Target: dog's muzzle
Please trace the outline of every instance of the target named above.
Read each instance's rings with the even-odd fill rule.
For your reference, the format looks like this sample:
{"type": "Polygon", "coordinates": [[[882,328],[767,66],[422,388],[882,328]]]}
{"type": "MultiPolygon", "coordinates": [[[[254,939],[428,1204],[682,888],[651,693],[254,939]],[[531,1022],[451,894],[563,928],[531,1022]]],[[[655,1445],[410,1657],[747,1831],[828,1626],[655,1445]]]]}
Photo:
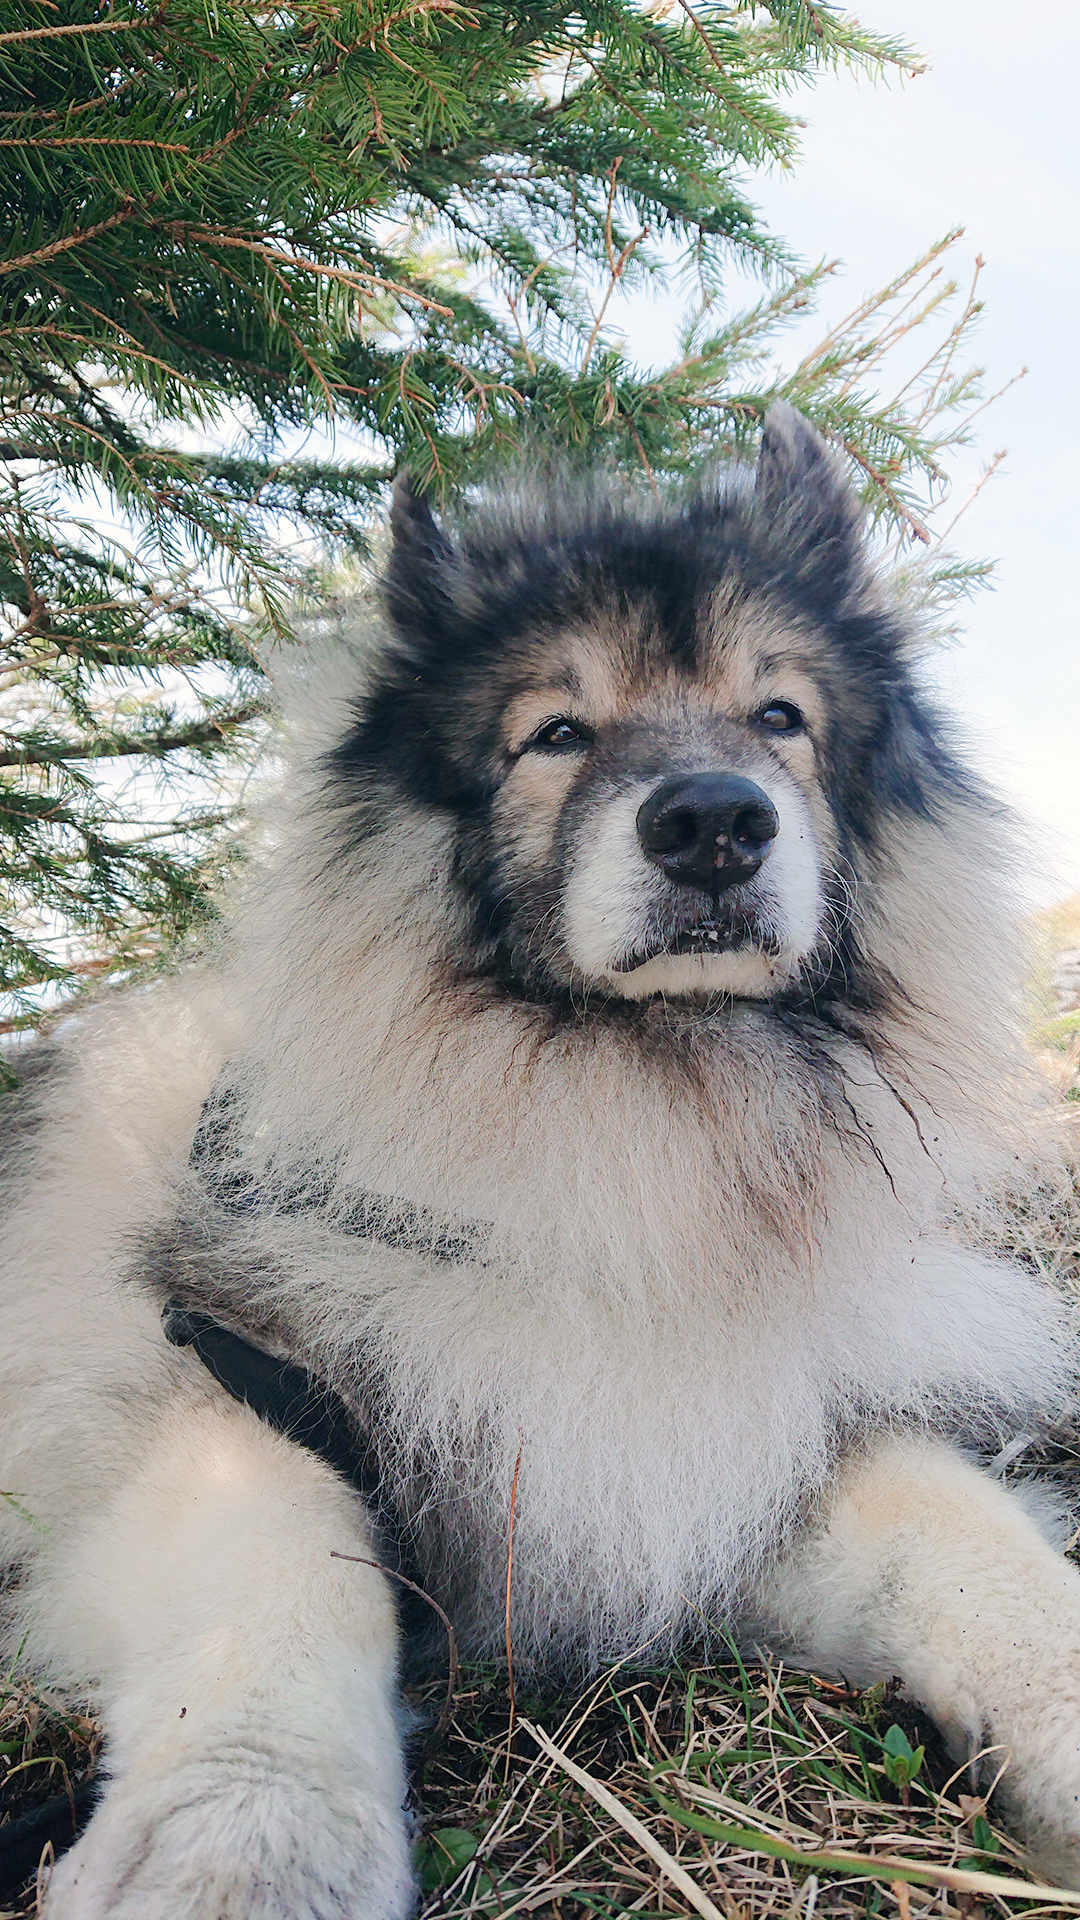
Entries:
{"type": "Polygon", "coordinates": [[[726,773],[699,773],[675,776],[662,782],[643,802],[636,819],[637,833],[643,852],[674,884],[697,888],[717,900],[722,892],[752,879],[768,855],[780,825],[777,813],[765,792],[747,777],[726,773]]]}

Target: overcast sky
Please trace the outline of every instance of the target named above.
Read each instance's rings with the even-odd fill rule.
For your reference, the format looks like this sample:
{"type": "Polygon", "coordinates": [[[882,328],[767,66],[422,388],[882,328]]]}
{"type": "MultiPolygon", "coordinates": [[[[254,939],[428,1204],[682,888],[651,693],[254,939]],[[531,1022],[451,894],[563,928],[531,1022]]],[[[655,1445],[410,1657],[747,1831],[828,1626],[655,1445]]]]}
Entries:
{"type": "MultiPolygon", "coordinates": [[[[977,252],[985,256],[984,313],[976,343],[993,391],[1026,365],[1029,375],[980,420],[970,473],[999,448],[1008,447],[1009,459],[957,528],[956,544],[967,553],[999,559],[996,584],[963,610],[965,637],[940,658],[937,674],[996,779],[1036,828],[1030,898],[1039,905],[1080,889],[1080,623],[1077,616],[1077,520],[1080,507],[1080,191],[1076,94],[1080,57],[1080,7],[1075,0],[1046,0],[1032,17],[1002,0],[869,0],[854,8],[866,26],[905,37],[927,57],[928,71],[904,84],[856,82],[849,73],[823,80],[798,99],[807,122],[802,163],[791,173],[756,178],[750,190],[773,227],[805,260],[841,256],[843,282],[828,284],[820,312],[835,320],[955,223],[966,226],[960,262],[968,271],[977,252]]],[[[669,358],[673,306],[641,295],[621,317],[632,351],[650,359],[669,358]]]]}

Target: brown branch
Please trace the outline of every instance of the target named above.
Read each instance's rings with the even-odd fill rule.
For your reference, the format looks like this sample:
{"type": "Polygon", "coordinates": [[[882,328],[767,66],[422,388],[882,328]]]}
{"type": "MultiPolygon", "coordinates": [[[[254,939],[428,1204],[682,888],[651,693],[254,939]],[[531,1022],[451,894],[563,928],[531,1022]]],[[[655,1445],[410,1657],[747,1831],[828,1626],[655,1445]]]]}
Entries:
{"type": "Polygon", "coordinates": [[[857,447],[843,436],[839,435],[841,443],[848,454],[867,475],[886,497],[894,514],[908,528],[911,536],[928,546],[932,544],[932,537],[926,528],[907,507],[893,487],[874,464],[863,455],[857,447]]]}
{"type": "Polygon", "coordinates": [[[994,476],[1007,456],[1007,448],[994,453],[990,461],[984,468],[978,480],[962,504],[942,531],[936,535],[935,544],[941,548],[949,537],[960,518],[964,515],[987,484],[994,476]]]}
{"type": "Polygon", "coordinates": [[[660,493],[652,467],[648,459],[638,431],[632,420],[628,420],[628,428],[654,496],[659,499],[660,493]]]}
{"type": "Polygon", "coordinates": [[[585,375],[607,309],[628,261],[637,247],[650,233],[647,225],[640,233],[625,244],[617,259],[614,252],[612,233],[613,208],[617,185],[617,175],[623,156],[619,156],[613,161],[609,174],[609,188],[605,222],[605,242],[609,265],[610,278],[585,349],[579,373],[585,375]]]}
{"type": "Polygon", "coordinates": [[[696,13],[687,0],[678,0],[702,42],[711,62],[722,76],[727,77],[726,70],[712,42],[706,29],[696,13]]]}
{"type": "Polygon", "coordinates": [[[432,13],[452,15],[461,13],[467,22],[477,25],[477,17],[474,11],[466,5],[460,4],[460,0],[413,0],[412,4],[407,5],[378,23],[367,35],[358,35],[353,45],[373,47],[376,39],[387,34],[389,30],[405,21],[410,21],[415,17],[432,13]]]}
{"type": "Polygon", "coordinates": [[[16,30],[0,34],[0,45],[4,45],[58,37],[79,36],[98,32],[149,31],[159,22],[160,14],[151,19],[143,20],[110,21],[16,30]]]}
{"type": "Polygon", "coordinates": [[[516,1727],[516,1707],[511,1626],[511,1600],[514,1536],[518,1482],[523,1449],[523,1443],[519,1447],[515,1463],[511,1490],[509,1516],[505,1597],[505,1639],[508,1673],[509,1710],[507,1740],[507,1766],[509,1766],[510,1754],[516,1727]]]}
{"type": "MultiPolygon", "coordinates": [[[[876,312],[880,311],[929,267],[964,234],[963,226],[956,226],[925,250],[919,258],[884,287],[865,296],[856,307],[832,327],[818,346],[804,355],[795,374],[810,370],[826,356],[835,343],[854,331],[876,312]]],[[[909,296],[908,305],[920,296],[921,289],[909,296]]]]}
{"type": "Polygon", "coordinates": [[[42,137],[30,136],[23,139],[12,137],[0,137],[0,148],[17,147],[53,148],[100,146],[128,148],[148,148],[153,150],[186,153],[191,152],[188,143],[171,143],[147,139],[129,139],[121,137],[101,136],[42,137]]]}
{"type": "Polygon", "coordinates": [[[47,456],[37,447],[30,443],[23,443],[12,441],[0,441],[0,459],[13,460],[43,460],[56,455],[47,456]]]}
{"type": "Polygon", "coordinates": [[[79,231],[45,247],[0,263],[0,276],[25,268],[38,265],[64,252],[90,241],[127,220],[135,210],[135,203],[127,200],[118,212],[93,226],[79,231]]]}
{"type": "MultiPolygon", "coordinates": [[[[87,335],[53,326],[36,327],[0,328],[0,338],[16,338],[25,335],[39,338],[46,337],[62,340],[81,348],[84,352],[89,348],[97,346],[111,354],[126,355],[158,368],[180,385],[194,392],[198,391],[198,384],[193,378],[184,375],[170,363],[150,353],[129,330],[85,301],[78,303],[84,312],[101,321],[105,327],[133,344],[125,346],[115,339],[100,343],[92,341],[87,335]]],[[[51,279],[46,284],[57,286],[51,279]]],[[[157,331],[160,337],[163,330],[158,327],[157,331]]]]}
{"type": "Polygon", "coordinates": [[[452,1622],[443,1607],[424,1589],[399,1571],[375,1560],[347,1554],[331,1548],[329,1556],[340,1560],[369,1567],[400,1583],[421,1599],[437,1613],[447,1631],[449,1664],[447,1695],[436,1729],[436,1737],[441,1739],[449,1726],[460,1669],[457,1641],[452,1622]]]}
{"type": "MultiPolygon", "coordinates": [[[[65,117],[70,118],[112,103],[135,85],[135,76],[130,76],[115,87],[72,106],[59,107],[52,109],[26,107],[0,111],[0,122],[30,117],[43,122],[65,117]]],[[[186,98],[188,89],[173,94],[174,104],[186,98]]]]}
{"type": "Polygon", "coordinates": [[[550,263],[550,259],[540,259],[534,266],[521,284],[516,294],[508,297],[508,303],[518,334],[529,372],[534,375],[536,371],[536,363],[529,347],[526,335],[519,316],[519,302],[527,297],[530,288],[539,275],[550,263]]]}
{"type": "Polygon", "coordinates": [[[174,238],[198,240],[211,245],[229,246],[245,251],[278,267],[292,267],[341,282],[359,291],[376,288],[416,302],[425,308],[449,318],[453,317],[451,309],[403,284],[387,280],[363,268],[355,269],[337,268],[273,248],[237,235],[218,232],[214,229],[183,226],[177,223],[168,229],[174,238]]]}
{"type": "Polygon", "coordinates": [[[90,760],[144,755],[153,756],[181,749],[209,745],[267,711],[264,703],[256,702],[232,714],[218,716],[176,732],[142,736],[116,736],[102,743],[77,743],[51,753],[30,747],[0,750],[0,767],[56,766],[74,760],[90,760]]]}

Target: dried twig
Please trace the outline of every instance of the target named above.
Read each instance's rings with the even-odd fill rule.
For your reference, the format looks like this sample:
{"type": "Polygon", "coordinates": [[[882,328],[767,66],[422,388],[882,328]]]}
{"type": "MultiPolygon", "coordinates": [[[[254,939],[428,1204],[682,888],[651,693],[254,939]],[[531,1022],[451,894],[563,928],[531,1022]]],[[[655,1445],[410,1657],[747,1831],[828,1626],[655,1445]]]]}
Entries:
{"type": "Polygon", "coordinates": [[[647,225],[635,236],[626,242],[618,256],[615,256],[612,229],[614,203],[617,187],[617,174],[622,162],[622,155],[613,160],[609,175],[609,188],[605,220],[605,239],[610,278],[585,349],[580,368],[582,376],[586,372],[607,308],[629,260],[636,249],[650,232],[647,225]]]}
{"type": "Polygon", "coordinates": [[[445,1627],[448,1641],[448,1677],[446,1699],[435,1730],[437,1740],[443,1738],[449,1726],[453,1711],[454,1697],[459,1683],[460,1665],[457,1641],[452,1622],[440,1603],[423,1588],[399,1571],[373,1559],[347,1554],[331,1549],[330,1557],[369,1567],[400,1583],[434,1610],[445,1627]]]}
{"type": "Polygon", "coordinates": [[[505,1599],[505,1644],[507,1661],[509,1706],[507,1744],[507,1766],[514,1736],[516,1721],[516,1706],[511,1625],[511,1602],[514,1536],[518,1482],[523,1448],[523,1444],[518,1450],[513,1475],[509,1510],[505,1599]]]}

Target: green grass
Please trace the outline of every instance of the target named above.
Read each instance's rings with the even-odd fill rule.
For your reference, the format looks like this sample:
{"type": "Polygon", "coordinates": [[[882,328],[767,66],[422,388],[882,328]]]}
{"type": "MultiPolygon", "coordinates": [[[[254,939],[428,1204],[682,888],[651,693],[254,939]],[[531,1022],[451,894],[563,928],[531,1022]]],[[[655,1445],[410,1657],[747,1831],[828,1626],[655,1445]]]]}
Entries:
{"type": "MultiPolygon", "coordinates": [[[[5,1822],[61,1794],[68,1794],[94,1774],[101,1744],[99,1727],[92,1717],[56,1695],[11,1678],[0,1678],[0,1832],[5,1822]]],[[[0,1920],[9,1916],[37,1913],[36,1889],[30,1887],[23,1898],[5,1906],[0,1900],[0,1920]]]]}
{"type": "MultiPolygon", "coordinates": [[[[615,1669],[577,1696],[518,1696],[513,1728],[505,1671],[463,1670],[446,1734],[418,1734],[413,1745],[421,1920],[491,1920],[516,1913],[550,1915],[554,1920],[720,1914],[724,1920],[900,1914],[900,1920],[1034,1913],[1064,1916],[1077,1908],[1033,1896],[1024,1882],[1022,1854],[947,1757],[934,1728],[887,1685],[863,1693],[778,1666],[731,1661],[656,1673],[615,1669]],[[974,1895],[943,1884],[958,1873],[992,1875],[1011,1891],[974,1895]],[[613,1798],[615,1813],[568,1766],[613,1798]],[[532,1729],[544,1731],[561,1757],[541,1748],[532,1729]]],[[[26,1687],[0,1687],[0,1811],[12,1813],[83,1779],[96,1763],[98,1743],[93,1721],[26,1687]]],[[[443,1697],[434,1686],[413,1703],[434,1730],[443,1697]]],[[[2,1914],[28,1916],[37,1911],[36,1891],[32,1887],[2,1914]]]]}
{"type": "Polygon", "coordinates": [[[447,1739],[425,1757],[421,1792],[423,1920],[538,1913],[569,1920],[590,1915],[719,1913],[726,1920],[758,1920],[758,1916],[968,1915],[980,1904],[1000,1913],[1075,1913],[1064,1901],[1035,1901],[1024,1883],[1022,1854],[946,1756],[934,1728],[885,1686],[862,1693],[775,1666],[731,1662],[656,1674],[613,1672],[576,1700],[519,1701],[513,1735],[503,1675],[465,1675],[447,1739]],[[991,1875],[1011,1891],[970,1893],[942,1885],[957,1874],[991,1875]],[[539,1747],[532,1726],[545,1729],[561,1757],[539,1747]],[[605,1805],[580,1775],[606,1789],[605,1805]],[[664,1859],[685,1878],[679,1887],[664,1859]]]}

